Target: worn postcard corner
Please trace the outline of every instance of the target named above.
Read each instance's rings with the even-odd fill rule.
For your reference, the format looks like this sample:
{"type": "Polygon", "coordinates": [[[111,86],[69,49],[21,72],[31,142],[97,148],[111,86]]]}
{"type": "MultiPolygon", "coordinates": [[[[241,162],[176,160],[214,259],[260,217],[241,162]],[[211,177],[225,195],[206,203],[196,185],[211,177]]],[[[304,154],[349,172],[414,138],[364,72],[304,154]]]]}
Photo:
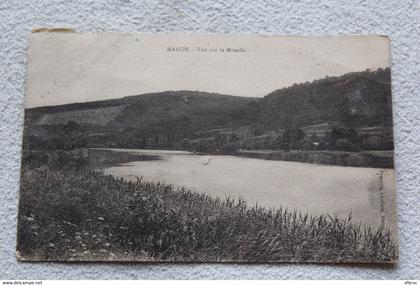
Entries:
{"type": "Polygon", "coordinates": [[[66,27],[54,28],[40,27],[38,28],[33,28],[31,32],[32,33],[77,33],[77,31],[75,29],[66,27]]]}

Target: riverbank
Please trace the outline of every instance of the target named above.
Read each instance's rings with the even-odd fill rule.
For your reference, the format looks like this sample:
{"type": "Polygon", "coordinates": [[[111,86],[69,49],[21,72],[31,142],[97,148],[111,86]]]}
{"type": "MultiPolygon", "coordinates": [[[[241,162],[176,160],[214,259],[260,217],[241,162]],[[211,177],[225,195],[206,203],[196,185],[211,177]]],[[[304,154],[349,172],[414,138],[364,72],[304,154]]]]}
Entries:
{"type": "Polygon", "coordinates": [[[325,215],[313,217],[284,209],[267,209],[263,207],[249,206],[243,201],[229,198],[223,200],[171,185],[141,181],[129,181],[91,170],[88,163],[82,168],[83,154],[74,150],[58,155],[54,152],[42,154],[49,159],[39,161],[39,154],[30,159],[24,158],[19,209],[18,256],[21,260],[63,260],[86,261],[106,259],[110,260],[214,262],[277,262],[281,261],[328,262],[393,262],[397,257],[398,251],[389,231],[382,229],[374,230],[367,226],[353,224],[351,219],[339,219],[325,215]]]}
{"type": "Polygon", "coordinates": [[[233,155],[271,160],[289,161],[316,164],[359,167],[386,168],[394,168],[393,151],[371,151],[353,152],[337,151],[315,150],[311,151],[297,150],[291,150],[287,151],[283,150],[238,150],[233,155]]]}
{"type": "MultiPolygon", "coordinates": [[[[314,164],[358,167],[381,168],[394,169],[394,151],[368,151],[354,152],[340,151],[318,150],[238,150],[226,153],[214,152],[192,152],[184,150],[163,150],[165,152],[178,152],[182,154],[211,155],[231,155],[243,157],[272,160],[298,162],[314,164]]],[[[108,162],[98,160],[97,162],[104,166],[111,166],[121,161],[121,163],[137,160],[154,160],[158,159],[158,155],[148,155],[147,153],[137,154],[138,149],[89,148],[99,152],[103,150],[107,152],[111,151],[115,153],[115,159],[108,162]]],[[[146,149],[142,149],[142,152],[148,152],[155,153],[162,150],[146,149]]]]}

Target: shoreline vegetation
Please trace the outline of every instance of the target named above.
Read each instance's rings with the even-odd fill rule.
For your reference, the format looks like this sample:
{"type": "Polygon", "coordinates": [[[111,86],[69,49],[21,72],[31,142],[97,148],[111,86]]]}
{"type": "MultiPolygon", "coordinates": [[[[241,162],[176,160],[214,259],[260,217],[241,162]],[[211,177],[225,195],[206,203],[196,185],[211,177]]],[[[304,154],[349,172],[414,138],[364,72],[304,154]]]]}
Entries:
{"type": "Polygon", "coordinates": [[[24,151],[20,195],[17,257],[21,260],[87,261],[102,260],[127,261],[226,262],[368,262],[391,263],[398,259],[398,249],[389,230],[383,228],[375,229],[368,226],[353,223],[350,214],[348,219],[338,219],[329,215],[313,216],[285,209],[269,209],[255,205],[247,205],[245,201],[230,198],[222,199],[194,192],[182,187],[139,180],[133,182],[107,175],[92,169],[92,165],[108,165],[136,158],[126,154],[118,154],[106,161],[89,161],[80,148],[70,151],[42,151],[32,152],[24,151]]]}
{"type": "MultiPolygon", "coordinates": [[[[239,150],[228,152],[216,152],[194,151],[183,149],[182,150],[172,150],[174,151],[186,151],[198,155],[230,155],[242,157],[263,159],[268,160],[297,162],[313,164],[338,166],[361,167],[384,168],[394,169],[393,151],[366,151],[358,152],[318,150],[261,150],[239,150]]],[[[154,160],[159,159],[158,156],[148,155],[125,154],[121,153],[120,157],[126,156],[125,159],[140,160],[154,160]]],[[[115,148],[88,148],[96,151],[107,150],[112,150],[115,148]]],[[[128,150],[139,150],[135,148],[124,148],[128,150]]],[[[116,159],[120,159],[115,154],[112,156],[116,159]]],[[[149,148],[148,148],[143,150],[154,150],[149,148]]],[[[96,163],[100,163],[102,161],[95,161],[96,163]]],[[[173,151],[170,149],[166,149],[164,150],[173,151]]]]}
{"type": "Polygon", "coordinates": [[[393,151],[367,151],[357,152],[318,150],[314,151],[292,150],[287,151],[281,150],[238,150],[233,155],[252,158],[257,158],[269,160],[287,161],[307,163],[313,164],[332,165],[340,166],[361,167],[386,168],[394,168],[393,151]]]}

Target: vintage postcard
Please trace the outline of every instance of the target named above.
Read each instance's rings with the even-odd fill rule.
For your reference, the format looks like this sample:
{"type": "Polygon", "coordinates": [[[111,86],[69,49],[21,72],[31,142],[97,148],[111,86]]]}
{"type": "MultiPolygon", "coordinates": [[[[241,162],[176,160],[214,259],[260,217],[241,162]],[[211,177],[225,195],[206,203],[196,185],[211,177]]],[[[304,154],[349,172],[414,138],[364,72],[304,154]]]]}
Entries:
{"type": "Polygon", "coordinates": [[[17,259],[24,261],[131,261],[164,262],[330,262],[395,263],[398,259],[398,238],[396,216],[393,130],[389,40],[382,36],[296,37],[190,35],[158,35],[103,33],[56,33],[41,32],[30,34],[29,43],[17,243],[17,259]]]}

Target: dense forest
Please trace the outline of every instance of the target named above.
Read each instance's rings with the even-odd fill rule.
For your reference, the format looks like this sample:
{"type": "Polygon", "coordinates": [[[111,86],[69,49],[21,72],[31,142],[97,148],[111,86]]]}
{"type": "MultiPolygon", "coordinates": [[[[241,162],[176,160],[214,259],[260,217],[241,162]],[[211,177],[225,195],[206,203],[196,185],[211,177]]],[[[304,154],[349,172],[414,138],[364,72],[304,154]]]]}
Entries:
{"type": "Polygon", "coordinates": [[[379,69],[375,71],[354,72],[337,77],[329,77],[311,82],[296,84],[287,88],[276,90],[262,98],[252,98],[193,91],[171,91],[127,97],[111,100],[34,108],[25,110],[24,149],[71,149],[79,147],[106,147],[180,149],[211,153],[233,153],[243,150],[320,150],[356,152],[365,151],[389,151],[393,149],[392,119],[390,73],[390,69],[379,69]]]}

